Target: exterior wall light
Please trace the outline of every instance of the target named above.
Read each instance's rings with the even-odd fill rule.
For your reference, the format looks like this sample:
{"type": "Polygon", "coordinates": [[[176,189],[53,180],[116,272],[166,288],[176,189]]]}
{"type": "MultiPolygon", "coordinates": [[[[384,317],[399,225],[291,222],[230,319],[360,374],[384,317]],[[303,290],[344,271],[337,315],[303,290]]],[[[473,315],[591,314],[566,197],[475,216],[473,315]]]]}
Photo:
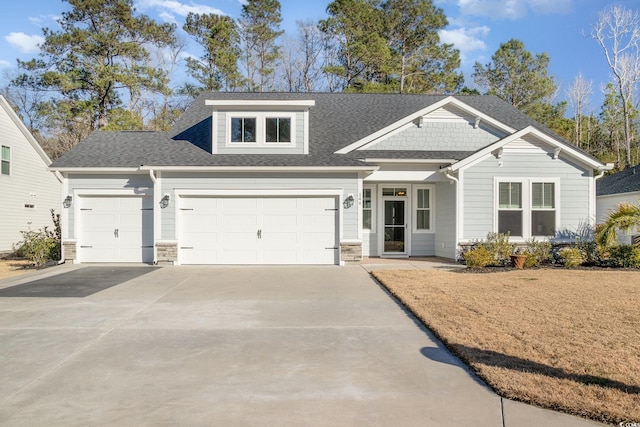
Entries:
{"type": "Polygon", "coordinates": [[[354,202],[354,198],[351,194],[343,201],[343,205],[344,209],[347,209],[353,206],[354,202]]]}
{"type": "Polygon", "coordinates": [[[72,203],[72,197],[71,195],[67,195],[63,202],[63,207],[65,208],[67,208],[71,207],[72,203]]]}
{"type": "Polygon", "coordinates": [[[165,208],[169,205],[170,197],[168,194],[165,194],[163,198],[161,199],[159,203],[161,208],[165,208]]]}

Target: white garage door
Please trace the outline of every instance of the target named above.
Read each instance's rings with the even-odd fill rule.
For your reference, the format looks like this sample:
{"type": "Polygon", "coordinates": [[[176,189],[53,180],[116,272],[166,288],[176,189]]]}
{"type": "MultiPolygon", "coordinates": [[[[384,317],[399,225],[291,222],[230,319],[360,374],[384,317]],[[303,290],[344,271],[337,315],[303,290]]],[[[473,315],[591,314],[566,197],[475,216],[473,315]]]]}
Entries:
{"type": "Polygon", "coordinates": [[[182,197],[180,203],[180,227],[179,260],[181,264],[334,264],[338,262],[337,256],[336,229],[337,220],[336,197],[276,197],[254,198],[214,197],[182,197]]]}
{"type": "Polygon", "coordinates": [[[81,262],[153,262],[153,202],[151,196],[107,196],[84,196],[79,198],[80,208],[79,258],[81,262]]]}

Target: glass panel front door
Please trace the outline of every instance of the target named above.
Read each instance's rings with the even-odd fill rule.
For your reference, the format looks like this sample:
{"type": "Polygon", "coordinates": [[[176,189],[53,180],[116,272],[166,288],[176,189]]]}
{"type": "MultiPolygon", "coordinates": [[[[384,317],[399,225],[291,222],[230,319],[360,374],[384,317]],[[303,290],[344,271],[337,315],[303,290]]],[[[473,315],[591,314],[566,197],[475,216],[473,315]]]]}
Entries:
{"type": "Polygon", "coordinates": [[[405,200],[384,200],[384,252],[389,253],[405,253],[405,233],[406,229],[405,218],[405,200]]]}

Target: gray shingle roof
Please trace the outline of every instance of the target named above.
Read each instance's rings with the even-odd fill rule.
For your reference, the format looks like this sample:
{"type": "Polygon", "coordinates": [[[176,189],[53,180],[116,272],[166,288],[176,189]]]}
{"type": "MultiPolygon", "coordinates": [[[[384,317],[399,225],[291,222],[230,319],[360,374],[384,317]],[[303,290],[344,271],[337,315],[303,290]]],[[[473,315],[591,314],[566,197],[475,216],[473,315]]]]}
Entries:
{"type": "Polygon", "coordinates": [[[624,193],[640,191],[640,165],[638,165],[626,169],[617,173],[606,176],[596,182],[597,194],[599,196],[621,193],[624,193]]]}
{"type": "MultiPolygon", "coordinates": [[[[442,158],[458,160],[468,156],[471,152],[444,152],[421,151],[402,152],[390,151],[379,152],[371,151],[350,153],[345,155],[333,154],[338,150],[441,100],[447,96],[440,95],[360,94],[346,93],[203,93],[194,100],[169,132],[95,132],[66,154],[53,163],[52,167],[118,167],[159,166],[363,166],[362,158],[414,158],[425,159],[442,158]],[[210,154],[212,135],[211,117],[212,107],[204,104],[206,99],[233,100],[315,100],[315,106],[310,109],[309,154],[268,155],[260,154],[210,154]]],[[[496,97],[475,95],[461,95],[456,98],[517,130],[532,125],[558,139],[551,131],[496,97]]]]}

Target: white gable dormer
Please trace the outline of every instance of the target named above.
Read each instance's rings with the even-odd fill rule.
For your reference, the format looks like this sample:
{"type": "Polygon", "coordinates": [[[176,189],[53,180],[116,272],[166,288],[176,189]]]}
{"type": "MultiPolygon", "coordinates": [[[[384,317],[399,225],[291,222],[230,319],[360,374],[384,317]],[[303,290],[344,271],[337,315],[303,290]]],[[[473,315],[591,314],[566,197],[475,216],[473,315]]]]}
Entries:
{"type": "Polygon", "coordinates": [[[309,154],[309,109],[315,105],[315,100],[282,100],[206,100],[206,105],[213,106],[212,119],[212,154],[309,154]]]}

